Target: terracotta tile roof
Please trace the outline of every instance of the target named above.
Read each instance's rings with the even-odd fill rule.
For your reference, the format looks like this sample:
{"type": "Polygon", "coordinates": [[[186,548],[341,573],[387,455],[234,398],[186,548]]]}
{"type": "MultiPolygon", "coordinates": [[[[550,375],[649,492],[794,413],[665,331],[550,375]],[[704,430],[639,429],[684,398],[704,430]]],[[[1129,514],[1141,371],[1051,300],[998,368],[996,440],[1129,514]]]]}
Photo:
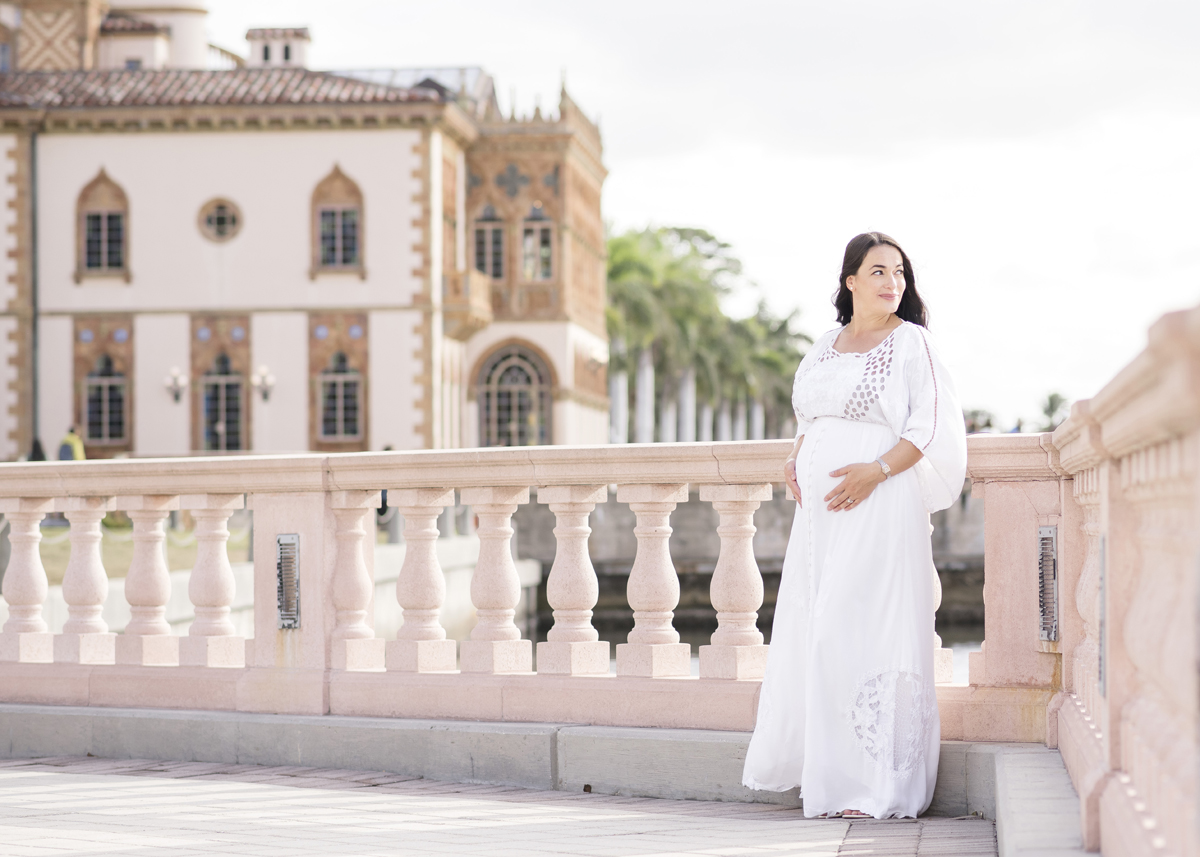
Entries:
{"type": "Polygon", "coordinates": [[[101,34],[143,34],[152,35],[162,33],[169,33],[169,27],[160,26],[150,21],[139,19],[126,15],[111,14],[105,18],[101,25],[100,30],[101,34]]]}
{"type": "Polygon", "coordinates": [[[430,89],[397,87],[355,79],[330,73],[297,68],[243,68],[227,70],[126,70],[50,72],[21,72],[0,74],[0,107],[55,109],[85,108],[170,107],[210,105],[265,105],[374,104],[440,101],[439,93],[430,89]]]}

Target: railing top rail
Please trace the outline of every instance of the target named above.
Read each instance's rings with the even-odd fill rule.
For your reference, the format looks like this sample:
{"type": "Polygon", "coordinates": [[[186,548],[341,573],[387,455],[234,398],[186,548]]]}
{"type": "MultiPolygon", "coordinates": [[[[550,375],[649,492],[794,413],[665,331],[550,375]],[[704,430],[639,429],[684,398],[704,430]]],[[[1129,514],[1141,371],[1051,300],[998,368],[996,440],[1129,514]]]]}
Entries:
{"type": "Polygon", "coordinates": [[[793,443],[788,440],[734,442],[497,448],[320,454],[258,455],[0,464],[0,497],[40,497],[197,494],[204,493],[278,493],[392,489],[421,487],[442,488],[603,484],[756,484],[782,481],[782,464],[793,443]]]}
{"type": "Polygon", "coordinates": [[[1051,434],[1047,432],[1013,434],[977,434],[968,436],[968,474],[973,480],[994,481],[1057,480],[1064,472],[1058,464],[1058,453],[1051,441],[1051,434]]]}

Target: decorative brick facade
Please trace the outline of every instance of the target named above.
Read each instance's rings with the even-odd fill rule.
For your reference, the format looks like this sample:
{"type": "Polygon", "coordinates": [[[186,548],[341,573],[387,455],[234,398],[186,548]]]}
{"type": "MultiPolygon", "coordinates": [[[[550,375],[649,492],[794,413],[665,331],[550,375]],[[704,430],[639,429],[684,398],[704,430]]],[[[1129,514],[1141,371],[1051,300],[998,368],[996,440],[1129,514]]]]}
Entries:
{"type": "MultiPolygon", "coordinates": [[[[133,317],[125,314],[98,314],[94,315],[75,315],[73,319],[73,338],[74,346],[73,377],[74,423],[85,443],[87,458],[109,458],[122,453],[127,454],[133,450],[134,410],[136,406],[133,380],[134,362],[133,317]],[[100,361],[106,357],[111,360],[111,371],[125,380],[124,395],[124,437],[119,441],[94,441],[88,436],[87,392],[88,376],[100,369],[100,361]]],[[[40,426],[42,437],[48,458],[56,458],[57,442],[67,430],[67,426],[40,426]]]]}

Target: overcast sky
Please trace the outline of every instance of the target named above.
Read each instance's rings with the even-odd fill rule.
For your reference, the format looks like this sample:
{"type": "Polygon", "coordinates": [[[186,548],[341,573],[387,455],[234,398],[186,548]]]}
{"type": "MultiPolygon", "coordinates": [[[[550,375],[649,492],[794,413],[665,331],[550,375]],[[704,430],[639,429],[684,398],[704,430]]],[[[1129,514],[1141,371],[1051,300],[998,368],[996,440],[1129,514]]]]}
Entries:
{"type": "MultiPolygon", "coordinates": [[[[506,112],[514,89],[518,113],[555,106],[562,73],[574,99],[602,124],[608,174],[603,210],[616,231],[648,224],[702,226],[734,245],[761,293],[778,312],[800,308],[802,329],[815,336],[833,326],[832,295],[845,243],[857,232],[877,229],[894,235],[910,254],[931,313],[931,329],[956,380],[964,406],[991,409],[1007,427],[1019,416],[1036,423],[1039,403],[1052,389],[1073,399],[1091,396],[1144,345],[1146,327],[1164,312],[1200,304],[1200,4],[1192,0],[970,0],[739,2],[503,0],[209,0],[211,35],[220,44],[244,53],[248,26],[307,25],[313,32],[310,66],[321,68],[481,65],[493,75],[506,112]]],[[[745,293],[729,305],[736,313],[750,310],[759,296],[745,293]]]]}

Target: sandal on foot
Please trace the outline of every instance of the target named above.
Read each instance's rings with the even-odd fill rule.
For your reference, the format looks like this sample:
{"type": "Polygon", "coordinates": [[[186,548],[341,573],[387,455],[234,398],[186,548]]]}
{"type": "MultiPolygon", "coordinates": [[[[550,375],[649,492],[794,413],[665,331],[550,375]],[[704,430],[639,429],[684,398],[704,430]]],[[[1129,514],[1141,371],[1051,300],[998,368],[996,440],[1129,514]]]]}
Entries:
{"type": "Polygon", "coordinates": [[[818,819],[836,819],[842,817],[843,813],[841,812],[831,811],[833,812],[829,812],[823,813],[817,816],[818,819]]]}
{"type": "Polygon", "coordinates": [[[861,811],[851,809],[847,809],[838,814],[842,818],[865,819],[869,819],[874,817],[861,811]]]}

